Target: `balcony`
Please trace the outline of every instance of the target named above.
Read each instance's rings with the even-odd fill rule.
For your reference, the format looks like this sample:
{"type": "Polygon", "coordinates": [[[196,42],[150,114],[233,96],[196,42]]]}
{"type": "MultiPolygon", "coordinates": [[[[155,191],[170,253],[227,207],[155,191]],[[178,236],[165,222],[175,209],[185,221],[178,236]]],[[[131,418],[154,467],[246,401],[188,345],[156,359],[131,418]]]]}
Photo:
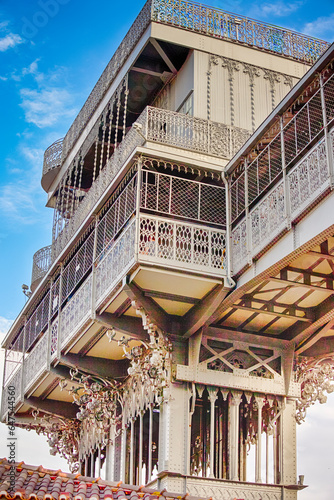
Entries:
{"type": "Polygon", "coordinates": [[[51,245],[39,249],[34,255],[33,258],[33,262],[31,284],[31,288],[32,292],[35,290],[40,282],[46,274],[50,267],[51,263],[51,245]]]}
{"type": "Polygon", "coordinates": [[[63,138],[56,141],[46,149],[45,154],[44,152],[43,169],[41,183],[44,190],[48,192],[49,189],[60,168],[61,164],[61,160],[63,144],[63,138]]]}
{"type": "Polygon", "coordinates": [[[295,60],[311,64],[328,48],[329,44],[321,40],[302,34],[224,11],[220,9],[206,6],[192,1],[178,2],[171,2],[167,0],[148,0],[110,61],[69,130],[64,140],[63,155],[64,161],[82,132],[110,86],[148,26],[151,21],[171,26],[195,33],[252,47],[295,60]]]}
{"type": "Polygon", "coordinates": [[[143,146],[153,148],[155,144],[164,145],[197,153],[207,154],[215,158],[224,158],[228,160],[235,154],[248,138],[251,133],[247,130],[185,115],[174,112],[147,106],[103,168],[90,189],[82,200],[71,218],[66,220],[64,228],[52,245],[52,262],[56,259],[90,214],[92,214],[110,188],[112,181],[125,166],[137,148],[143,146]]]}
{"type": "Polygon", "coordinates": [[[280,124],[273,127],[277,134],[269,141],[262,137],[258,145],[254,148],[249,156],[246,167],[243,160],[239,165],[239,174],[229,176],[229,187],[231,199],[232,252],[233,274],[237,274],[254,258],[263,252],[305,215],[332,189],[334,140],[334,118],[333,111],[334,77],[330,76],[322,88],[318,89],[293,117],[289,110],[281,118],[282,131],[278,132],[280,124]],[[258,151],[259,145],[263,149],[258,151]]]}

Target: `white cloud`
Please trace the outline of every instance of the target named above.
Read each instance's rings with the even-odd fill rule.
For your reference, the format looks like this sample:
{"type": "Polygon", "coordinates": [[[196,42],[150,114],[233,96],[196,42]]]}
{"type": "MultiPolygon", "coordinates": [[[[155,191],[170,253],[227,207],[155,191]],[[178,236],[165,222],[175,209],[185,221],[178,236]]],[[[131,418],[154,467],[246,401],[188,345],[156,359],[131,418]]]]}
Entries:
{"type": "Polygon", "coordinates": [[[24,40],[17,34],[11,33],[10,33],[5,36],[6,37],[0,38],[0,51],[3,52],[9,49],[14,47],[19,44],[23,43],[24,40]]]}
{"type": "Polygon", "coordinates": [[[0,316],[0,337],[5,335],[8,331],[13,321],[4,317],[0,316]]]}
{"type": "Polygon", "coordinates": [[[320,17],[309,23],[305,24],[302,30],[305,33],[311,36],[325,39],[331,41],[334,39],[334,12],[332,14],[326,17],[320,17]]]}
{"type": "Polygon", "coordinates": [[[28,225],[35,224],[39,221],[44,218],[46,214],[40,210],[44,196],[40,186],[40,179],[42,168],[44,151],[41,149],[22,146],[18,155],[20,160],[16,163],[9,160],[11,173],[25,163],[27,175],[22,174],[22,169],[18,180],[16,179],[2,186],[0,197],[0,212],[4,220],[9,221],[14,221],[21,224],[28,225]]]}
{"type": "Polygon", "coordinates": [[[55,125],[61,119],[67,119],[75,116],[76,110],[71,107],[72,97],[66,89],[56,88],[31,89],[25,88],[20,90],[20,95],[22,99],[21,105],[25,112],[26,122],[35,124],[37,127],[41,128],[55,125]]]}
{"type": "Polygon", "coordinates": [[[68,119],[73,119],[77,111],[72,105],[73,97],[70,93],[64,86],[64,82],[66,79],[66,69],[62,67],[57,67],[53,70],[46,73],[39,71],[38,66],[39,59],[36,59],[28,66],[24,68],[20,74],[12,74],[12,78],[17,81],[29,76],[33,78],[34,88],[29,88],[25,87],[20,89],[21,107],[24,109],[26,121],[35,125],[40,128],[49,127],[68,119]],[[61,86],[58,84],[61,80],[61,86]]]}

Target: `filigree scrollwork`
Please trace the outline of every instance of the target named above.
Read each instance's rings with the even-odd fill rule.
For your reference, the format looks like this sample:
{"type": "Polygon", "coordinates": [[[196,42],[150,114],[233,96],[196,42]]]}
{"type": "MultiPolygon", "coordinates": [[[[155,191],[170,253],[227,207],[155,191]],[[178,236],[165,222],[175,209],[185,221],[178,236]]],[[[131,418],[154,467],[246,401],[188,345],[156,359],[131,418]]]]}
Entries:
{"type": "Polygon", "coordinates": [[[58,454],[64,458],[70,465],[71,472],[77,472],[79,469],[79,446],[80,424],[77,420],[73,420],[47,415],[40,416],[39,410],[34,410],[32,414],[36,422],[27,426],[27,430],[35,430],[37,434],[41,434],[47,437],[47,441],[50,447],[50,454],[54,456],[58,454]]]}
{"type": "Polygon", "coordinates": [[[334,355],[324,358],[313,358],[307,359],[299,358],[296,364],[295,378],[297,382],[301,383],[301,397],[297,400],[296,411],[296,419],[298,424],[300,424],[305,420],[307,407],[308,408],[313,405],[318,401],[322,404],[327,401],[327,397],[324,393],[328,394],[334,392],[334,355]]]}

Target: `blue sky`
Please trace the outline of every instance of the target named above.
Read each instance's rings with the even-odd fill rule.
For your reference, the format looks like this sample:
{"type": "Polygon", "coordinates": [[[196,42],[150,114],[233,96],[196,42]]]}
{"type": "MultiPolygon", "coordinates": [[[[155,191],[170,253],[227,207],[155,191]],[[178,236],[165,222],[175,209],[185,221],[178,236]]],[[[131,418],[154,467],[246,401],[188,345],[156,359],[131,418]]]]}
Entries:
{"type": "MultiPolygon", "coordinates": [[[[0,334],[3,335],[24,304],[24,297],[20,288],[23,283],[30,284],[32,255],[40,248],[51,243],[52,210],[44,207],[47,198],[40,185],[44,149],[57,139],[64,136],[101,73],[141,8],[143,2],[128,0],[125,4],[111,0],[90,1],[84,0],[0,0],[0,94],[2,117],[0,124],[0,218],[1,222],[0,233],[0,334]]],[[[260,2],[245,0],[212,0],[209,4],[243,15],[300,31],[330,41],[334,41],[334,0],[309,0],[260,2]]],[[[299,495],[301,500],[315,499],[320,491],[324,500],[333,499],[334,479],[334,438],[328,433],[334,419],[334,395],[326,405],[315,407],[299,433],[301,450],[299,474],[305,474],[305,482],[313,486],[299,495]]],[[[36,459],[31,452],[31,444],[36,438],[33,434],[22,433],[20,458],[29,463],[38,463],[57,468],[61,462],[47,455],[46,445],[36,459]]],[[[1,425],[1,437],[7,430],[1,425]]]]}

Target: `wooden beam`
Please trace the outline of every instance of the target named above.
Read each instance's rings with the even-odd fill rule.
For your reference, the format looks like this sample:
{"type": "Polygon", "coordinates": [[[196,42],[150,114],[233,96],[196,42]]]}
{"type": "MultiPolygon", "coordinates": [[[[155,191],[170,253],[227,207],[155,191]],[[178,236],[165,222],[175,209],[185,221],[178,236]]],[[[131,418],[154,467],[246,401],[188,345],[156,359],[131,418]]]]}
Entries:
{"type": "Polygon", "coordinates": [[[164,71],[163,73],[154,71],[152,70],[136,67],[132,66],[134,67],[131,67],[131,71],[134,71],[139,73],[148,74],[148,75],[161,78],[164,81],[168,78],[172,76],[173,73],[171,72],[164,71]]]}
{"type": "Polygon", "coordinates": [[[313,277],[317,277],[322,278],[326,280],[330,280],[333,281],[334,277],[333,273],[327,274],[316,272],[312,270],[303,269],[290,266],[287,266],[286,269],[289,273],[289,271],[298,274],[303,274],[301,275],[307,274],[313,277]]]}
{"type": "Polygon", "coordinates": [[[199,299],[191,297],[178,295],[164,292],[149,290],[143,290],[143,294],[148,297],[155,298],[159,298],[168,300],[175,301],[192,304],[197,304],[199,301],[199,299]]]}
{"type": "Polygon", "coordinates": [[[257,313],[259,314],[261,313],[279,317],[301,321],[309,323],[313,321],[309,318],[296,316],[273,311],[269,311],[264,309],[255,309],[255,308],[238,305],[234,305],[233,308],[237,310],[240,309],[245,311],[249,311],[253,313],[257,313]]]}
{"type": "Polygon", "coordinates": [[[241,302],[244,302],[248,301],[252,303],[255,303],[263,305],[270,305],[274,307],[276,306],[291,311],[289,312],[299,311],[307,314],[310,312],[310,308],[305,308],[293,305],[294,304],[286,304],[279,302],[276,301],[275,298],[267,300],[255,298],[250,295],[244,295],[241,300],[241,302]]]}
{"type": "Polygon", "coordinates": [[[199,329],[207,323],[210,323],[210,319],[226,296],[231,290],[231,289],[219,284],[201,301],[189,310],[183,318],[182,324],[183,336],[187,338],[194,334],[199,329]]]}
{"type": "Polygon", "coordinates": [[[311,290],[318,291],[322,291],[326,292],[330,294],[334,294],[334,290],[309,284],[305,284],[305,283],[291,281],[286,279],[272,277],[267,279],[268,282],[272,281],[277,283],[281,283],[287,287],[302,287],[307,288],[311,290]]]}
{"type": "Polygon", "coordinates": [[[334,262],[334,255],[323,253],[318,252],[314,251],[308,251],[307,254],[318,258],[319,259],[321,259],[330,260],[334,262]]]}
{"type": "Polygon", "coordinates": [[[170,59],[164,51],[158,42],[158,41],[152,38],[150,41],[153,46],[164,61],[169,68],[170,70],[173,74],[177,74],[177,71],[175,67],[170,59]]]}
{"type": "Polygon", "coordinates": [[[70,418],[72,419],[76,417],[76,415],[78,408],[76,405],[62,401],[57,400],[47,399],[43,400],[37,397],[24,398],[24,403],[32,407],[43,411],[44,412],[61,417],[70,418]]]}
{"type": "MultiPolygon", "coordinates": [[[[331,329],[334,324],[334,319],[330,321],[307,339],[300,343],[295,350],[296,354],[300,355],[301,354],[308,349],[318,342],[318,340],[324,336],[327,332],[327,331],[331,329]]],[[[333,334],[334,336],[334,331],[333,334]]]]}
{"type": "Polygon", "coordinates": [[[129,366],[129,361],[126,359],[117,360],[93,357],[94,356],[80,356],[77,354],[69,353],[60,357],[60,362],[71,368],[76,368],[79,370],[97,377],[112,379],[122,379],[128,376],[127,369],[129,366]]]}
{"type": "Polygon", "coordinates": [[[123,334],[129,335],[140,340],[147,340],[147,334],[143,329],[141,320],[138,318],[127,316],[118,317],[112,314],[113,313],[104,312],[99,315],[97,313],[95,320],[100,323],[107,328],[114,328],[123,334]]]}
{"type": "Polygon", "coordinates": [[[142,307],[145,312],[149,317],[151,322],[155,324],[159,328],[165,332],[173,334],[178,334],[180,330],[180,324],[178,320],[173,316],[168,315],[158,304],[152,301],[149,297],[145,297],[141,289],[136,285],[132,282],[129,283],[127,278],[123,283],[123,289],[131,300],[136,302],[139,307],[142,307]]]}

